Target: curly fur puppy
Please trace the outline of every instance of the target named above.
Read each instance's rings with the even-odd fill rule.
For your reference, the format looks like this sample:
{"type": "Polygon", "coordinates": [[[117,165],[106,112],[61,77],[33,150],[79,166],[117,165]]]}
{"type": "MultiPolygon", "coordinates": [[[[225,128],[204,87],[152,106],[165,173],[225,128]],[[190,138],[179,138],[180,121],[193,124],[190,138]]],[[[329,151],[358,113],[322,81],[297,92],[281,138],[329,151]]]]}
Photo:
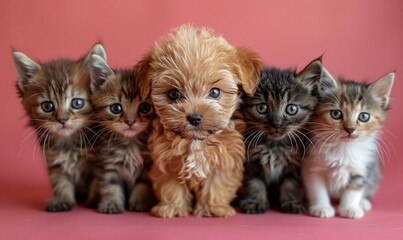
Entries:
{"type": "Polygon", "coordinates": [[[151,209],[153,215],[164,218],[187,216],[190,212],[197,216],[206,216],[227,217],[236,214],[235,210],[229,204],[234,199],[243,179],[245,149],[242,135],[235,130],[231,117],[238,104],[240,85],[247,94],[253,94],[258,84],[258,72],[262,65],[258,55],[244,48],[233,47],[222,37],[213,34],[210,30],[184,25],[175,30],[170,36],[163,39],[157,44],[153,52],[146,56],[138,66],[139,77],[147,78],[151,86],[151,96],[158,117],[154,122],[155,131],[151,134],[149,142],[152,153],[153,164],[150,174],[159,203],[151,209]]]}

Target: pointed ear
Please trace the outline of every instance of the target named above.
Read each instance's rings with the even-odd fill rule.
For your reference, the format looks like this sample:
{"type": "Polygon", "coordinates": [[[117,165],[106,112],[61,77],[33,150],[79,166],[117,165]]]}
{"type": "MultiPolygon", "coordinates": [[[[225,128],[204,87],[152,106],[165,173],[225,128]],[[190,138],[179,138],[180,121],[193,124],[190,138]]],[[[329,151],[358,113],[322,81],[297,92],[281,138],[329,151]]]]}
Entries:
{"type": "Polygon", "coordinates": [[[18,85],[19,89],[23,92],[25,87],[28,85],[32,83],[34,75],[41,69],[41,66],[37,63],[24,54],[20,52],[13,50],[12,54],[18,77],[18,85]]]}
{"type": "Polygon", "coordinates": [[[103,58],[98,55],[94,54],[91,57],[89,68],[89,73],[91,81],[91,89],[92,93],[93,93],[101,89],[105,86],[105,84],[110,76],[114,75],[114,74],[113,70],[111,70],[103,58]]]}
{"type": "Polygon", "coordinates": [[[392,87],[394,82],[395,75],[394,71],[383,76],[378,80],[369,85],[369,91],[382,101],[382,105],[385,110],[388,108],[389,104],[389,100],[392,87]]]}
{"type": "Polygon", "coordinates": [[[318,58],[310,62],[302,71],[297,74],[296,79],[298,80],[306,86],[308,86],[311,90],[316,89],[319,85],[321,80],[322,74],[322,62],[321,57],[318,58]]]}
{"type": "Polygon", "coordinates": [[[148,53],[134,66],[136,83],[137,83],[139,88],[141,97],[142,99],[146,99],[149,95],[151,90],[151,80],[150,71],[151,67],[152,55],[151,53],[148,53]]]}
{"type": "Polygon", "coordinates": [[[321,92],[325,92],[335,88],[337,88],[337,82],[333,76],[328,72],[326,68],[322,67],[322,75],[320,85],[320,90],[321,92]]]}
{"type": "Polygon", "coordinates": [[[100,56],[103,60],[107,61],[107,58],[106,53],[102,44],[102,43],[98,42],[100,43],[96,43],[82,59],[83,63],[84,66],[88,66],[88,65],[91,60],[92,55],[95,55],[93,54],[100,56]]]}
{"type": "Polygon", "coordinates": [[[259,83],[260,78],[259,75],[263,64],[258,54],[247,49],[242,47],[237,47],[235,53],[237,61],[238,69],[236,69],[235,74],[237,78],[239,86],[240,84],[244,92],[251,96],[253,96],[256,89],[259,83]]]}

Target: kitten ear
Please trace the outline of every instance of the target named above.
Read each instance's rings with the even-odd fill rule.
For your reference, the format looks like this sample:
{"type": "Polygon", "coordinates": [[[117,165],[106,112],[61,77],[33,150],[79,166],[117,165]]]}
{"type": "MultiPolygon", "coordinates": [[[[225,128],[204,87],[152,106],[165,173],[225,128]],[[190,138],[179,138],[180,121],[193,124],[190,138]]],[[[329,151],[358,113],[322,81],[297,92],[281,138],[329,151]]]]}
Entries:
{"type": "Polygon", "coordinates": [[[322,67],[322,75],[320,85],[320,91],[324,92],[337,87],[337,82],[333,76],[328,72],[326,68],[322,67]]]}
{"type": "Polygon", "coordinates": [[[93,54],[91,57],[89,67],[89,73],[91,81],[91,90],[93,93],[103,88],[104,87],[106,82],[110,76],[114,74],[113,70],[111,70],[103,58],[96,54],[93,54]]]}
{"type": "Polygon", "coordinates": [[[316,88],[319,84],[321,80],[322,74],[322,62],[321,57],[318,58],[310,62],[302,71],[297,74],[296,79],[297,79],[302,82],[305,86],[307,86],[312,90],[316,88]]]}
{"type": "Polygon", "coordinates": [[[135,79],[140,91],[140,95],[142,99],[146,99],[150,93],[151,87],[151,77],[149,73],[149,72],[151,68],[151,62],[152,58],[151,53],[147,53],[134,67],[135,73],[135,79]]]}
{"type": "Polygon", "coordinates": [[[107,58],[106,53],[102,44],[102,43],[98,42],[100,43],[96,43],[90,50],[82,59],[82,60],[84,66],[88,66],[88,65],[91,60],[92,55],[95,55],[93,54],[100,56],[103,60],[107,61],[107,58]]]}
{"type": "Polygon", "coordinates": [[[369,87],[369,91],[377,97],[382,100],[382,105],[385,110],[388,108],[389,104],[389,99],[391,91],[394,82],[395,76],[395,74],[396,73],[392,72],[385,75],[376,81],[370,84],[369,87]]]}
{"type": "Polygon", "coordinates": [[[263,65],[263,64],[258,54],[246,48],[241,47],[237,47],[235,53],[237,61],[238,66],[235,72],[238,82],[238,84],[242,86],[244,92],[251,96],[253,96],[255,92],[259,82],[259,74],[263,65]]]}
{"type": "Polygon", "coordinates": [[[37,63],[24,54],[20,52],[13,50],[12,54],[18,77],[18,85],[19,89],[23,92],[25,87],[30,84],[31,84],[33,80],[33,76],[41,69],[41,66],[37,63]]]}

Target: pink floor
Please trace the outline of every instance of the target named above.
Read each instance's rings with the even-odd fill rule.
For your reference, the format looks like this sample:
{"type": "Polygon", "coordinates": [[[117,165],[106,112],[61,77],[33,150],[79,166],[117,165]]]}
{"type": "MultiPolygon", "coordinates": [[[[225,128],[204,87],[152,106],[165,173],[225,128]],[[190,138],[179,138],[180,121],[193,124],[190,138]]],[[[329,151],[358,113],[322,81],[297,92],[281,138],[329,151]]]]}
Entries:
{"type": "Polygon", "coordinates": [[[162,1],[150,0],[85,0],[56,1],[52,0],[12,0],[0,2],[0,240],[29,239],[192,239],[354,239],[403,239],[403,26],[403,1],[397,0],[374,1],[364,0],[285,0],[281,1],[259,0],[246,1],[224,0],[166,0],[162,1]],[[384,175],[380,189],[374,200],[374,209],[361,219],[355,220],[337,218],[329,219],[318,219],[307,216],[287,215],[271,211],[261,215],[249,215],[239,214],[229,219],[204,218],[158,219],[146,213],[127,213],[111,216],[98,214],[93,210],[80,206],[68,213],[48,213],[43,210],[46,201],[51,195],[50,189],[44,164],[30,128],[25,127],[27,120],[24,115],[14,87],[16,75],[10,52],[12,46],[33,58],[44,61],[61,56],[76,58],[86,51],[97,41],[102,40],[106,49],[110,66],[115,67],[133,66],[156,42],[172,28],[188,22],[214,29],[232,44],[246,46],[259,53],[266,64],[282,67],[296,67],[300,69],[313,59],[323,54],[324,65],[335,76],[342,75],[349,79],[373,81],[388,72],[396,70],[396,79],[391,96],[391,108],[385,127],[382,146],[383,151],[384,175]]]}

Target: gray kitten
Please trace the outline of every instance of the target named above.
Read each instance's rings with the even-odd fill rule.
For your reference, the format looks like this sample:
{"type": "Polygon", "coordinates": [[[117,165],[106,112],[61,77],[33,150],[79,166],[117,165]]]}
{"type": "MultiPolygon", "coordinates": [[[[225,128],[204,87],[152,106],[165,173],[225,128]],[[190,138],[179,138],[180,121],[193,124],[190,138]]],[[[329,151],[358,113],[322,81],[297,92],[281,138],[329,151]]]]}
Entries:
{"type": "Polygon", "coordinates": [[[270,202],[277,206],[282,212],[291,213],[301,213],[305,211],[304,202],[304,193],[301,175],[302,160],[309,142],[306,126],[318,102],[317,90],[319,86],[322,72],[321,59],[315,59],[306,68],[299,73],[291,70],[282,70],[274,68],[262,69],[260,83],[253,97],[242,96],[243,103],[241,107],[246,125],[246,129],[244,134],[247,153],[245,166],[244,185],[246,196],[240,203],[242,212],[252,214],[265,212],[270,202]]]}

